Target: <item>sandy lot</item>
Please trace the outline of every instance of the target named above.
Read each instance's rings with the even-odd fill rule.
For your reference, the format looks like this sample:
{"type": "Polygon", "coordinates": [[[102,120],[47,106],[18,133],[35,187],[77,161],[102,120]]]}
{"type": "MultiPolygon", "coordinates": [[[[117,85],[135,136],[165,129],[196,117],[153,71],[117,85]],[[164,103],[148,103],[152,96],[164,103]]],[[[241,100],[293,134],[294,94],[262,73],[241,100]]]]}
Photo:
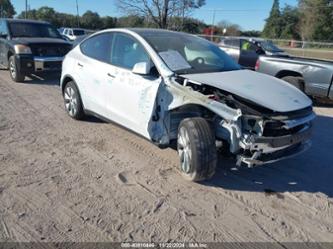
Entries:
{"type": "Polygon", "coordinates": [[[32,80],[23,84],[14,83],[9,79],[8,72],[0,70],[0,241],[201,241],[205,242],[222,241],[310,241],[333,242],[333,107],[316,107],[317,118],[314,131],[313,146],[309,151],[298,157],[270,165],[252,169],[242,168],[236,169],[233,161],[221,158],[216,176],[212,180],[199,184],[184,181],[177,172],[178,158],[176,152],[170,148],[162,150],[145,140],[117,126],[91,118],[80,122],[70,119],[65,112],[56,76],[45,80],[32,80]]]}

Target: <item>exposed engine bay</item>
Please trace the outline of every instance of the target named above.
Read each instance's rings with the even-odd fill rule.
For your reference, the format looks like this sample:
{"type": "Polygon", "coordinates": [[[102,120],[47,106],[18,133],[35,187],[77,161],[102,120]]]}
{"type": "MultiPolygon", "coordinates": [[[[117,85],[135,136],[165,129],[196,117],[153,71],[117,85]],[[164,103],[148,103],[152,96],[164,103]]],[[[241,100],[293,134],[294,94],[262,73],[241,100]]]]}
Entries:
{"type": "Polygon", "coordinates": [[[316,117],[311,106],[300,110],[285,112],[277,112],[262,106],[236,95],[218,88],[188,79],[179,75],[174,80],[179,84],[193,91],[200,93],[208,99],[214,104],[219,103],[238,111],[241,115],[235,120],[227,120],[214,113],[204,110],[200,110],[203,116],[210,121],[215,132],[216,139],[222,143],[233,154],[237,156],[237,165],[244,163],[250,167],[279,160],[299,153],[310,147],[310,139],[312,127],[311,121],[316,117]]]}

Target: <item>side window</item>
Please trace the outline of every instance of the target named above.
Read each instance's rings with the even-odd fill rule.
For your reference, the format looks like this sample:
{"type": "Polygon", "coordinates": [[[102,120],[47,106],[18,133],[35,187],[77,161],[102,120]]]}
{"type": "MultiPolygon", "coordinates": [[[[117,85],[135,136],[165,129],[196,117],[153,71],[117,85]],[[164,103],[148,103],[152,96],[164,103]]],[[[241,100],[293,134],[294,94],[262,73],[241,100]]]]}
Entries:
{"type": "Polygon", "coordinates": [[[97,35],[90,38],[82,43],[80,47],[83,54],[87,56],[103,62],[109,63],[110,61],[111,53],[111,49],[112,39],[113,35],[110,33],[102,33],[104,34],[97,35]]]}
{"type": "Polygon", "coordinates": [[[258,47],[253,43],[247,40],[241,40],[241,50],[243,51],[252,52],[256,52],[258,47]]]}
{"type": "Polygon", "coordinates": [[[135,64],[141,62],[150,62],[150,58],[149,56],[141,44],[136,40],[128,35],[119,33],[118,32],[115,36],[112,52],[111,62],[113,65],[121,67],[132,70],[135,64]]]}
{"type": "Polygon", "coordinates": [[[69,35],[72,36],[73,36],[73,30],[69,30],[69,35]]]}
{"type": "Polygon", "coordinates": [[[0,21],[0,34],[3,35],[7,35],[8,33],[7,29],[6,24],[4,21],[0,21]]]}

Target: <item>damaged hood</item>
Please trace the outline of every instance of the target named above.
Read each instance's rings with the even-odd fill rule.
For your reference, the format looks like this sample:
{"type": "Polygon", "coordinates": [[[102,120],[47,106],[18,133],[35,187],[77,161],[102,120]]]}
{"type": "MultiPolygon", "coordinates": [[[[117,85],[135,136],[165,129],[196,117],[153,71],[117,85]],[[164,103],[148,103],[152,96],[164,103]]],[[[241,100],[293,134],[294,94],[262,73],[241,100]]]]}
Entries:
{"type": "Polygon", "coordinates": [[[302,92],[290,84],[276,78],[260,73],[255,72],[248,70],[237,70],[235,71],[211,73],[180,75],[183,77],[193,81],[215,87],[248,100],[261,106],[277,112],[288,112],[306,108],[312,105],[312,101],[302,92]]]}

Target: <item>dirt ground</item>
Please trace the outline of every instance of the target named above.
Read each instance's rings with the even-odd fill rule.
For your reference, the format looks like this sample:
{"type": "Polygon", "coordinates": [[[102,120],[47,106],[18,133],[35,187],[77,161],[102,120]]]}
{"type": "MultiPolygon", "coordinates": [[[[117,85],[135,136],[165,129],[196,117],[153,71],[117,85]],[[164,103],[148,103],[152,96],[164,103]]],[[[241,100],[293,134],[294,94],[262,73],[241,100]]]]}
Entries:
{"type": "Polygon", "coordinates": [[[0,71],[0,241],[50,241],[54,242],[85,241],[194,241],[209,242],[218,241],[239,242],[278,241],[282,242],[305,241],[333,242],[333,107],[315,107],[318,117],[315,122],[312,148],[307,152],[295,158],[273,164],[252,169],[235,168],[234,161],[221,158],[216,176],[212,180],[199,184],[184,181],[177,171],[178,159],[176,151],[169,149],[160,149],[147,141],[117,126],[92,118],[80,122],[70,119],[65,112],[56,76],[43,80],[36,79],[23,83],[15,83],[10,80],[7,71],[0,71]]]}

